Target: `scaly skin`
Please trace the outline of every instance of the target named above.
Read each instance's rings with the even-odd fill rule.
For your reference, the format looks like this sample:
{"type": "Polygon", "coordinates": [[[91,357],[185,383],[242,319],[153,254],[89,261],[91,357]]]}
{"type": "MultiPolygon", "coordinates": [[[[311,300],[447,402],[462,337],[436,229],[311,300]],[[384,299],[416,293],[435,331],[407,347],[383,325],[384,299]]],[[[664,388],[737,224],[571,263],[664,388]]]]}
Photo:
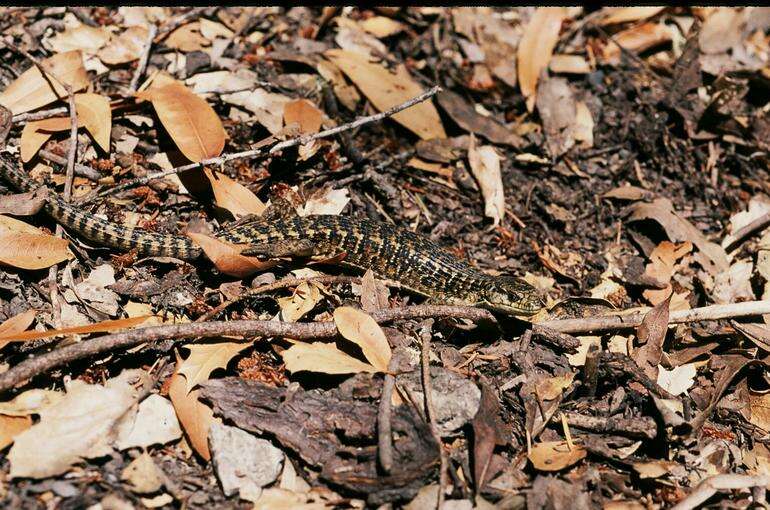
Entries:
{"type": "MultiPolygon", "coordinates": [[[[371,269],[378,277],[394,281],[406,288],[442,303],[476,305],[515,315],[532,315],[543,307],[535,288],[516,278],[490,276],[454,256],[432,241],[416,233],[377,221],[339,216],[317,216],[284,218],[269,222],[256,220],[221,230],[216,237],[235,244],[254,245],[269,245],[290,240],[310,241],[315,256],[330,258],[345,254],[337,264],[362,270],[371,269]]],[[[80,235],[99,244],[125,250],[135,249],[140,256],[166,256],[193,261],[203,255],[203,251],[185,236],[161,234],[136,227],[128,227],[98,217],[76,208],[49,192],[45,210],[55,220],[80,235]]],[[[17,165],[9,155],[0,153],[0,175],[21,191],[29,191],[38,187],[17,165]]]]}

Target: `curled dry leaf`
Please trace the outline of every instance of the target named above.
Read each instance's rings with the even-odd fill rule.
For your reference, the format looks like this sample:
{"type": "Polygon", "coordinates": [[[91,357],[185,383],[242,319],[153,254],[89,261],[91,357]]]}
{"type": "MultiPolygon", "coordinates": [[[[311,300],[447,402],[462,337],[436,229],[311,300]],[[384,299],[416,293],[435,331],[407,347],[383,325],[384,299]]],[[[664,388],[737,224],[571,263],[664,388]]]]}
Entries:
{"type": "Polygon", "coordinates": [[[130,383],[129,372],[123,372],[120,376],[109,380],[105,386],[87,384],[79,380],[73,380],[68,386],[66,395],[62,400],[41,410],[39,422],[15,438],[15,442],[8,455],[10,466],[10,478],[22,477],[43,478],[60,474],[84,458],[92,458],[106,455],[112,452],[112,430],[115,424],[135,402],[134,389],[130,383]]]}
{"type": "Polygon", "coordinates": [[[239,254],[246,247],[243,245],[237,245],[200,233],[187,232],[187,235],[198,245],[217,268],[222,273],[239,278],[243,278],[257,272],[262,271],[274,266],[277,262],[269,260],[265,261],[261,261],[255,257],[249,257],[239,254]]]}
{"type": "Polygon", "coordinates": [[[562,23],[566,16],[567,10],[562,7],[539,7],[524,30],[524,33],[518,47],[517,55],[518,65],[518,78],[522,94],[526,98],[528,110],[532,112],[535,102],[538,81],[542,70],[548,67],[554,49],[557,42],[562,23]]]}
{"type": "MultiPolygon", "coordinates": [[[[208,433],[213,419],[213,411],[198,399],[199,390],[187,391],[187,383],[184,376],[175,371],[171,379],[168,393],[182,427],[186,434],[192,447],[207,462],[211,457],[208,445],[208,433]]],[[[182,362],[177,356],[177,370],[182,362]]]]}
{"type": "Polygon", "coordinates": [[[468,158],[471,171],[478,182],[485,202],[485,216],[492,218],[495,226],[499,224],[505,214],[505,201],[500,166],[500,157],[491,145],[476,147],[475,138],[472,138],[468,153],[468,158]]]}
{"type": "Polygon", "coordinates": [[[371,316],[360,310],[351,307],[343,306],[334,310],[334,319],[335,323],[342,336],[360,346],[365,357],[374,367],[381,371],[386,371],[392,354],[387,338],[381,328],[371,316]]]}
{"type": "Polygon", "coordinates": [[[522,144],[523,140],[509,128],[492,118],[481,115],[466,101],[458,94],[448,90],[444,90],[436,96],[439,104],[446,112],[462,129],[483,137],[492,143],[518,146],[522,144]]]}
{"type": "Polygon", "coordinates": [[[195,94],[180,82],[175,81],[156,88],[154,87],[137,94],[139,98],[151,101],[161,122],[177,146],[187,159],[193,162],[215,157],[220,155],[224,147],[226,135],[223,125],[213,108],[203,99],[195,94]]]}
{"type": "Polygon", "coordinates": [[[671,295],[665,300],[657,305],[645,315],[640,325],[637,330],[638,341],[644,345],[632,353],[632,357],[640,368],[644,371],[647,376],[654,380],[658,378],[658,367],[662,358],[663,350],[663,346],[668,328],[669,314],[671,295]]]}
{"type": "Polygon", "coordinates": [[[188,393],[196,386],[208,380],[211,373],[218,368],[225,369],[232,358],[252,344],[249,342],[223,342],[210,344],[188,344],[183,346],[190,351],[190,356],[180,363],[176,372],[185,376],[185,388],[188,393]]]}
{"type": "MultiPolygon", "coordinates": [[[[403,63],[397,67],[393,74],[380,64],[372,63],[359,54],[347,51],[334,49],[326,51],[324,55],[341,69],[380,112],[385,111],[421,94],[425,90],[410,76],[403,63]]],[[[424,101],[394,115],[393,119],[423,139],[445,138],[446,134],[437,111],[431,101],[424,101]]]]}
{"type": "Polygon", "coordinates": [[[47,234],[25,223],[6,216],[0,216],[0,264],[31,270],[47,268],[55,264],[74,257],[70,251],[66,240],[47,234]]]}
{"type": "MultiPolygon", "coordinates": [[[[26,112],[44,106],[61,98],[66,98],[66,90],[56,79],[44,77],[37,66],[33,65],[10,84],[0,96],[0,104],[12,111],[14,115],[26,112]]],[[[58,54],[43,60],[43,65],[57,77],[72,88],[74,93],[87,87],[89,83],[88,75],[84,67],[81,53],[77,50],[58,54]]]]}
{"type": "Polygon", "coordinates": [[[113,38],[110,42],[97,53],[97,57],[105,63],[109,65],[115,65],[124,64],[136,60],[140,57],[148,38],[149,30],[144,26],[136,25],[130,27],[118,36],[113,38]]]}
{"type": "Polygon", "coordinates": [[[552,158],[557,158],[565,153],[575,145],[575,131],[577,123],[577,108],[575,98],[567,80],[560,77],[553,77],[544,80],[538,89],[536,95],[536,103],[542,122],[547,144],[548,152],[552,158]]]}
{"type": "Polygon", "coordinates": [[[253,215],[261,215],[264,211],[266,206],[252,191],[247,188],[223,173],[215,173],[208,168],[204,168],[204,173],[211,184],[217,206],[221,207],[229,211],[236,219],[244,216],[253,215]]]}
{"type": "Polygon", "coordinates": [[[317,284],[310,282],[304,282],[297,287],[291,296],[278,299],[278,303],[281,310],[281,318],[286,322],[295,322],[313,309],[321,299],[321,291],[317,284]]]}
{"type": "Polygon", "coordinates": [[[549,441],[533,445],[531,450],[528,455],[528,458],[536,469],[540,471],[559,471],[573,465],[586,457],[587,452],[582,446],[575,444],[570,448],[566,441],[549,441]]]}
{"type": "Polygon", "coordinates": [[[330,374],[346,374],[364,372],[374,373],[378,371],[375,367],[351,356],[338,349],[334,344],[319,342],[310,343],[298,342],[281,353],[286,369],[293,373],[303,371],[318,372],[330,374]]]}

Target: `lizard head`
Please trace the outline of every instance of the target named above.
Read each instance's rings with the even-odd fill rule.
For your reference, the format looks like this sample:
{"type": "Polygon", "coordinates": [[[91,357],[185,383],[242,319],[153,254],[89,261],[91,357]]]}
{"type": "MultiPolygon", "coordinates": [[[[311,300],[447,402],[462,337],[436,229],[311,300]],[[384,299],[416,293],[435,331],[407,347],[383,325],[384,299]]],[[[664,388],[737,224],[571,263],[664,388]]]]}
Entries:
{"type": "Polygon", "coordinates": [[[521,279],[505,276],[491,277],[488,287],[482,291],[482,305],[493,310],[513,315],[532,316],[543,308],[544,304],[535,288],[521,279]]]}

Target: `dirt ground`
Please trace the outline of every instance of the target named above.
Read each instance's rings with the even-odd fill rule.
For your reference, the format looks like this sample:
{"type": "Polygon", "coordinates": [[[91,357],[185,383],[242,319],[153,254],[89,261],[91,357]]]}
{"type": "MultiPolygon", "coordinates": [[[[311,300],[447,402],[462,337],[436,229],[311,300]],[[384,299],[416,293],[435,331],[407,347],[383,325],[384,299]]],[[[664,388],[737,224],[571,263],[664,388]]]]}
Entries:
{"type": "Polygon", "coordinates": [[[80,210],[131,227],[191,240],[206,253],[198,260],[100,246],[45,213],[46,194],[0,183],[0,506],[4,508],[528,508],[765,508],[770,478],[770,383],[766,371],[770,340],[770,191],[767,150],[770,131],[770,10],[763,8],[304,7],[86,8],[2,8],[0,18],[0,132],[5,158],[80,210]],[[331,214],[378,220],[420,233],[491,276],[519,276],[537,289],[547,307],[532,318],[515,318],[470,307],[447,308],[383,280],[339,267],[340,259],[255,261],[215,237],[219,228],[260,215],[269,221],[284,205],[298,215],[331,214]]]}

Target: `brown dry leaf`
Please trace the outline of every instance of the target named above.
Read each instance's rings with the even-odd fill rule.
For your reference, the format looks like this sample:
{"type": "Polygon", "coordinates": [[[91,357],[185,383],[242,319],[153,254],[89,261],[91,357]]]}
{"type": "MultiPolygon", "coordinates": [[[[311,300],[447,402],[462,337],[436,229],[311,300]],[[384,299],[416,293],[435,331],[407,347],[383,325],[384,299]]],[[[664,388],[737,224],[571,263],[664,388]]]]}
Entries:
{"type": "Polygon", "coordinates": [[[551,158],[557,158],[564,154],[576,144],[575,131],[577,116],[577,107],[573,92],[566,79],[559,77],[545,78],[536,92],[536,105],[543,124],[543,130],[546,137],[546,145],[551,158]]]}
{"type": "Polygon", "coordinates": [[[751,278],[753,271],[753,264],[749,259],[732,264],[728,270],[716,275],[711,295],[716,304],[721,304],[734,303],[742,301],[751,301],[756,299],[754,293],[751,282],[751,278]]]}
{"type": "Polygon", "coordinates": [[[378,38],[385,38],[403,31],[405,27],[403,24],[388,17],[382,16],[374,16],[358,23],[362,29],[378,38]]]}
{"type": "Polygon", "coordinates": [[[670,240],[675,242],[688,241],[692,242],[699,250],[697,255],[699,263],[713,276],[728,269],[729,265],[725,251],[722,247],[715,243],[708,241],[702,233],[690,223],[675,212],[671,201],[665,198],[658,198],[649,203],[637,203],[632,206],[629,221],[636,221],[646,219],[654,220],[662,226],[670,240]]]}
{"type": "Polygon", "coordinates": [[[32,418],[28,416],[8,416],[0,414],[0,451],[1,451],[14,442],[14,438],[32,426],[32,418]]]}
{"type": "Polygon", "coordinates": [[[573,444],[571,450],[566,441],[550,441],[538,443],[532,446],[531,450],[528,454],[528,458],[536,469],[540,471],[559,471],[565,468],[573,465],[586,457],[587,451],[581,445],[573,444]]]}
{"type": "Polygon", "coordinates": [[[285,104],[283,113],[285,126],[295,122],[299,124],[301,134],[312,134],[318,132],[322,123],[324,114],[311,102],[305,99],[296,99],[285,104]]]}
{"type": "Polygon", "coordinates": [[[0,214],[11,214],[15,216],[28,216],[36,214],[41,211],[47,200],[48,191],[45,188],[41,187],[28,192],[0,196],[0,214]]]}
{"type": "Polygon", "coordinates": [[[539,397],[543,400],[552,400],[561,396],[564,390],[570,387],[576,374],[572,372],[560,376],[548,377],[541,380],[536,384],[536,390],[539,397]]]}
{"type": "Polygon", "coordinates": [[[671,297],[670,295],[666,300],[657,305],[645,315],[640,325],[637,329],[637,336],[640,343],[644,345],[632,353],[632,357],[637,364],[645,373],[649,377],[655,381],[658,377],[658,367],[662,358],[663,351],[662,347],[668,330],[669,312],[671,297]]]}
{"type": "Polygon", "coordinates": [[[646,289],[643,293],[644,297],[654,305],[656,305],[668,297],[671,293],[671,286],[670,281],[675,272],[677,262],[692,251],[692,244],[688,241],[678,245],[667,241],[662,241],[650,254],[650,261],[646,266],[644,276],[661,284],[666,285],[666,287],[661,289],[646,289]]]}
{"type": "Polygon", "coordinates": [[[627,200],[634,201],[651,198],[652,196],[652,192],[642,188],[630,185],[624,185],[613,189],[603,194],[601,198],[612,198],[620,200],[627,200]]]}
{"type": "Polygon", "coordinates": [[[367,270],[362,278],[361,287],[361,300],[363,312],[371,313],[375,311],[389,308],[389,300],[390,292],[387,286],[381,280],[377,279],[371,269],[367,270]]]}
{"type": "Polygon", "coordinates": [[[120,376],[111,379],[104,385],[91,385],[79,380],[73,380],[67,387],[67,394],[58,402],[40,410],[40,421],[24,432],[16,436],[8,457],[11,466],[9,474],[11,478],[25,477],[44,478],[64,473],[74,464],[85,458],[100,457],[112,453],[113,427],[135,402],[135,390],[131,383],[142,370],[123,371],[120,376]]]}
{"type": "Polygon", "coordinates": [[[562,7],[539,7],[526,27],[517,51],[518,69],[518,79],[522,94],[526,99],[527,109],[532,112],[535,102],[538,81],[542,70],[548,67],[554,49],[557,42],[562,23],[567,15],[566,9],[562,7]]]}
{"type": "MultiPolygon", "coordinates": [[[[86,128],[94,139],[105,152],[109,152],[109,146],[111,127],[111,111],[108,97],[97,94],[85,93],[75,95],[76,110],[78,119],[78,126],[86,128]]],[[[72,120],[68,117],[55,117],[29,122],[23,128],[20,143],[22,161],[26,163],[32,159],[47,140],[51,137],[51,133],[70,130],[72,120]]]]}
{"type": "Polygon", "coordinates": [[[31,325],[38,311],[31,309],[11,317],[0,324],[0,350],[11,341],[9,340],[3,340],[3,337],[20,333],[26,330],[31,325]]]}
{"type": "Polygon", "coordinates": [[[157,88],[153,87],[137,94],[140,99],[151,101],[162,124],[185,157],[193,162],[215,157],[220,155],[224,147],[226,135],[223,125],[213,108],[203,99],[195,94],[181,83],[176,81],[157,88]]]}
{"type": "Polygon", "coordinates": [[[720,7],[705,19],[698,36],[698,40],[701,52],[705,54],[716,54],[725,52],[741,42],[743,28],[745,24],[745,12],[733,7],[720,7]]]}
{"type": "Polygon", "coordinates": [[[498,445],[505,445],[507,441],[505,437],[505,428],[500,417],[500,406],[496,392],[487,384],[481,383],[481,397],[478,410],[472,421],[473,437],[474,480],[476,485],[476,489],[480,493],[489,477],[489,468],[492,463],[494,448],[498,445]]]}
{"type": "Polygon", "coordinates": [[[25,223],[6,216],[0,216],[0,263],[18,268],[31,270],[47,268],[55,264],[74,257],[70,251],[66,240],[45,233],[25,223]]]}
{"type": "Polygon", "coordinates": [[[201,34],[201,22],[195,21],[184,25],[171,32],[168,37],[164,40],[164,44],[169,47],[185,52],[200,51],[206,47],[211,45],[211,42],[201,34]]]}
{"type": "Polygon", "coordinates": [[[304,282],[297,287],[291,297],[278,298],[278,303],[281,310],[281,317],[284,322],[295,322],[313,309],[321,299],[321,293],[319,285],[311,282],[304,282]]]}
{"type": "Polygon", "coordinates": [[[582,101],[578,101],[575,103],[576,109],[576,114],[573,127],[574,140],[579,143],[578,147],[585,149],[592,148],[594,144],[594,137],[593,133],[594,125],[594,121],[591,113],[586,104],[582,101]]]}
{"type": "Polygon", "coordinates": [[[381,328],[371,316],[360,310],[350,307],[344,306],[336,309],[333,314],[335,323],[342,336],[360,346],[365,357],[374,367],[383,372],[387,371],[392,353],[388,340],[381,328]]]}
{"type": "Polygon", "coordinates": [[[549,65],[550,69],[553,73],[578,74],[589,74],[592,70],[590,63],[583,57],[578,55],[557,54],[552,57],[549,65]]]}
{"type": "Polygon", "coordinates": [[[446,165],[439,163],[433,163],[425,161],[416,157],[412,157],[407,163],[407,166],[428,172],[437,174],[449,180],[453,178],[453,170],[446,165]]]}
{"type": "Polygon", "coordinates": [[[300,342],[293,345],[281,353],[286,369],[293,373],[301,371],[319,372],[330,374],[346,374],[364,372],[373,373],[379,371],[373,366],[359,360],[339,350],[334,344],[321,342],[307,343],[300,342]]]}
{"type": "Polygon", "coordinates": [[[339,215],[350,201],[349,192],[347,188],[338,189],[329,188],[316,191],[308,198],[304,204],[297,208],[297,212],[299,216],[318,215],[339,215]]]}
{"type": "MultiPolygon", "coordinates": [[[[192,447],[207,462],[211,457],[208,445],[208,433],[213,419],[213,411],[198,399],[199,390],[187,391],[187,383],[184,376],[175,372],[171,380],[168,395],[173,405],[180,423],[186,434],[192,447]]],[[[182,363],[177,354],[177,370],[182,363]]]]}
{"type": "Polygon", "coordinates": [[[761,193],[750,198],[747,210],[737,212],[731,216],[727,235],[724,238],[721,244],[723,248],[728,249],[731,245],[735,243],[736,239],[734,235],[737,231],[770,212],[770,197],[761,193]]]}
{"type": "Polygon", "coordinates": [[[28,331],[15,333],[7,332],[0,335],[0,342],[17,342],[35,340],[61,335],[84,334],[110,332],[122,329],[134,327],[143,324],[154,317],[146,317],[137,317],[102,321],[97,323],[81,326],[43,331],[28,331]]]}
{"type": "Polygon", "coordinates": [[[110,42],[97,53],[97,57],[106,64],[111,65],[118,65],[127,63],[136,60],[140,57],[148,38],[149,32],[148,28],[144,26],[136,25],[128,28],[118,36],[113,38],[110,42]]]}
{"type": "Polygon", "coordinates": [[[480,136],[495,144],[503,144],[513,146],[519,146],[524,141],[510,129],[492,118],[481,115],[466,101],[458,94],[448,90],[444,90],[436,96],[438,103],[452,119],[456,123],[463,129],[480,136]]]}
{"type": "Polygon", "coordinates": [[[670,472],[672,468],[679,466],[680,464],[673,462],[662,460],[655,460],[648,462],[636,462],[632,464],[633,468],[639,475],[640,479],[659,478],[664,476],[670,472]]]}
{"type": "MultiPolygon", "coordinates": [[[[378,111],[385,111],[421,94],[424,90],[410,75],[403,64],[398,65],[394,74],[379,64],[372,63],[359,54],[347,51],[332,49],[323,54],[338,66],[372,103],[378,111]]],[[[446,134],[437,111],[431,101],[425,101],[394,115],[393,119],[423,139],[445,138],[446,134]]]]}
{"type": "MultiPolygon", "coordinates": [[[[66,91],[54,78],[45,78],[37,67],[33,66],[23,73],[0,94],[0,104],[11,110],[14,115],[26,112],[44,106],[61,98],[66,98],[66,91]]],[[[88,75],[84,67],[81,53],[77,50],[58,54],[43,60],[43,64],[57,77],[72,88],[74,93],[87,87],[89,83],[88,75]]]]}
{"type": "Polygon", "coordinates": [[[252,191],[247,188],[223,173],[216,173],[205,167],[204,168],[204,173],[211,184],[217,206],[221,207],[227,210],[237,219],[244,216],[253,215],[261,215],[264,211],[266,206],[252,191]]]}
{"type": "Polygon", "coordinates": [[[200,233],[188,232],[187,235],[198,245],[217,268],[222,273],[239,278],[243,278],[257,272],[262,271],[274,266],[278,262],[269,260],[265,261],[261,261],[255,257],[246,257],[239,253],[246,247],[243,245],[237,245],[200,233]]]}
{"type": "Polygon", "coordinates": [[[100,27],[92,27],[84,24],[80,24],[76,26],[65,28],[65,30],[58,33],[46,41],[54,53],[60,54],[66,52],[79,50],[88,55],[93,55],[109,41],[111,37],[110,32],[104,28],[100,27]]]}
{"type": "Polygon", "coordinates": [[[471,171],[478,182],[485,204],[485,216],[492,218],[496,227],[505,215],[505,200],[500,167],[500,157],[491,145],[476,147],[475,137],[472,136],[468,152],[468,159],[471,171]]]}
{"type": "Polygon", "coordinates": [[[602,54],[603,59],[608,63],[615,64],[619,63],[622,48],[633,53],[638,53],[672,40],[672,31],[668,26],[663,23],[657,23],[649,22],[632,27],[619,33],[614,36],[614,41],[609,41],[603,49],[602,54]]]}
{"type": "Polygon", "coordinates": [[[607,7],[602,9],[602,16],[597,22],[600,26],[604,26],[642,20],[650,18],[662,11],[666,7],[662,6],[637,6],[633,7],[607,7]]]}
{"type": "Polygon", "coordinates": [[[224,342],[209,344],[189,344],[182,346],[190,351],[190,356],[180,363],[176,372],[185,376],[185,388],[188,393],[196,386],[208,380],[211,372],[218,368],[225,369],[232,358],[245,349],[251,346],[251,342],[224,342]]]}
{"type": "Polygon", "coordinates": [[[770,393],[757,393],[750,391],[748,393],[748,410],[744,411],[743,414],[748,414],[747,419],[750,423],[760,428],[765,431],[770,432],[770,393]]]}

